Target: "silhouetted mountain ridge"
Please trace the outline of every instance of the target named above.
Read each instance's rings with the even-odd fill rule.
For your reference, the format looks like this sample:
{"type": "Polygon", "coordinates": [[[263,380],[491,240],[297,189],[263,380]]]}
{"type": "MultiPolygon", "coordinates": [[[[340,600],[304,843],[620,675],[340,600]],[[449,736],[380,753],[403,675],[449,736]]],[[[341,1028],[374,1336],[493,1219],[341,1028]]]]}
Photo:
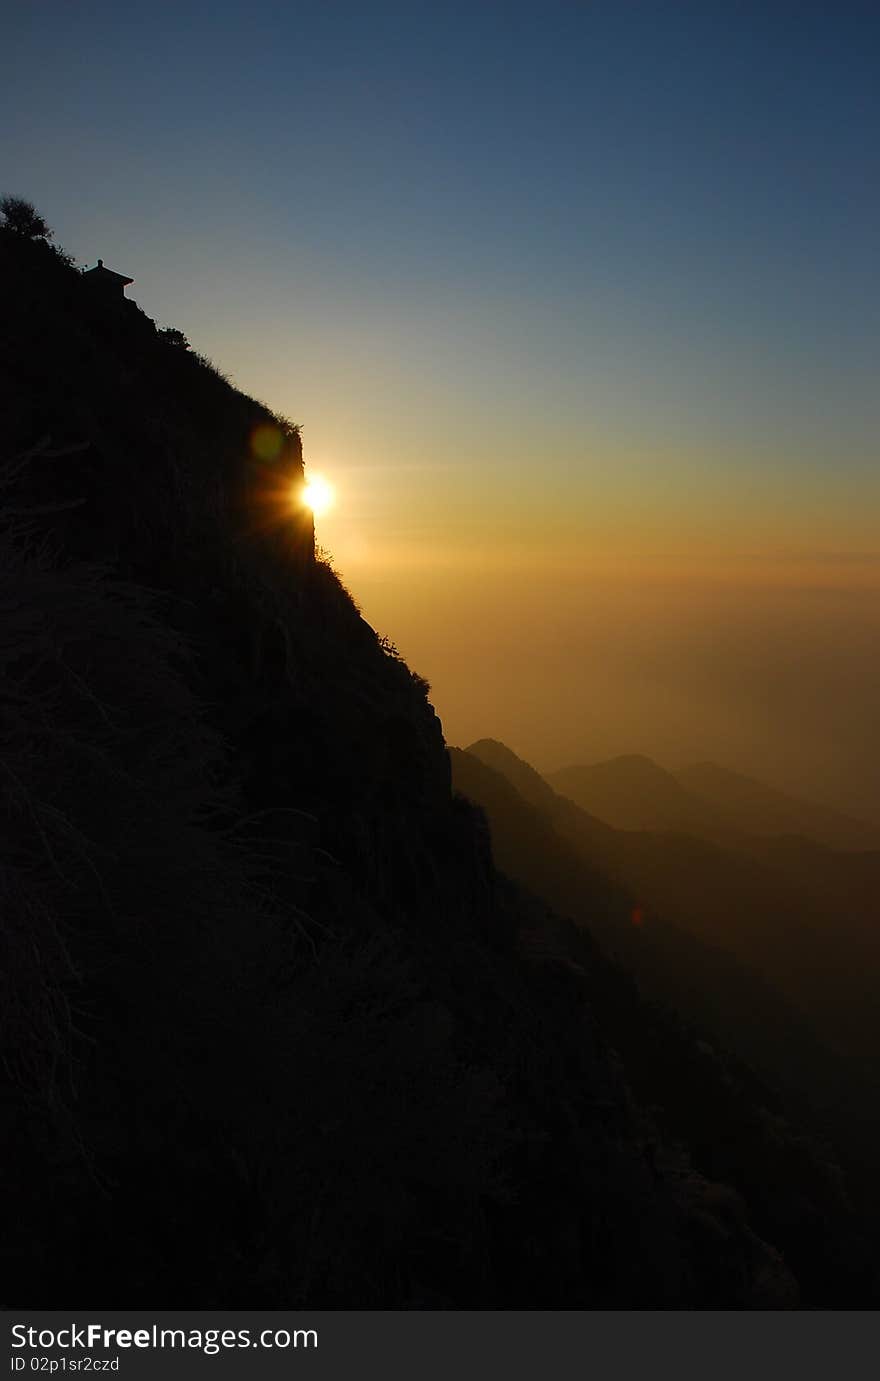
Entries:
{"type": "Polygon", "coordinates": [[[547,775],[547,780],[558,793],[571,799],[585,810],[618,829],[684,832],[721,842],[737,836],[737,831],[730,818],[722,811],[688,791],[674,776],[643,755],[627,755],[591,765],[565,768],[547,775]]]}
{"type": "MultiPolygon", "coordinates": [[[[531,802],[549,799],[532,769],[500,744],[484,740],[475,746],[496,764],[506,764],[533,794],[528,802],[509,778],[470,751],[450,750],[456,787],[487,812],[498,866],[559,914],[588,929],[615,967],[592,966],[591,997],[616,1045],[626,1050],[627,1068],[643,1096],[664,1109],[660,1117],[670,1137],[701,1148],[699,1167],[734,1184],[753,1203],[759,1201],[776,1241],[783,1240],[803,1279],[809,1276],[816,1212],[837,1196],[837,1171],[825,1182],[835,1156],[795,1131],[785,1131],[800,1170],[785,1155],[767,1154],[789,1115],[841,1130],[843,1122],[867,1178],[875,1144],[864,1128],[877,1078],[870,1069],[853,1074],[849,1064],[824,1047],[798,1012],[788,1006],[764,979],[735,959],[659,916],[634,926],[634,895],[594,861],[592,853],[567,836],[565,823],[578,808],[560,798],[561,816],[531,802]],[[654,1015],[654,1036],[633,1046],[630,1019],[621,1020],[619,987],[623,971],[634,974],[643,998],[663,1005],[654,1015]],[[697,1087],[707,1075],[706,1059],[722,1075],[726,1094],[697,1087]],[[730,1097],[740,1110],[730,1121],[721,1108],[730,1097]],[[804,1233],[789,1237],[791,1224],[799,1217],[804,1233]],[[808,1212],[804,1206],[804,1172],[810,1181],[808,1212]],[[723,1056],[724,1047],[738,1054],[739,1059],[723,1056]],[[743,1059],[761,1073],[757,1076],[742,1064],[743,1059]]],[[[543,939],[532,947],[577,958],[571,931],[560,933],[558,920],[545,919],[543,939]]]]}
{"type": "Polygon", "coordinates": [[[546,779],[560,795],[567,796],[587,811],[619,829],[680,832],[739,848],[756,838],[802,836],[830,848],[846,850],[877,850],[880,846],[880,830],[823,805],[791,796],[756,780],[706,761],[674,772],[666,770],[645,755],[634,753],[587,765],[571,766],[546,774],[546,779]]]}
{"type": "Polygon", "coordinates": [[[724,949],[769,979],[812,1022],[824,1041],[861,1059],[880,1053],[880,1029],[873,989],[880,959],[880,853],[836,854],[817,845],[730,835],[723,843],[681,832],[613,829],[560,794],[502,745],[483,740],[467,750],[505,774],[519,788],[525,785],[530,800],[540,805],[560,834],[574,844],[590,865],[624,885],[647,917],[659,916],[708,943],[724,949]]]}
{"type": "MultiPolygon", "coordinates": [[[[162,335],[133,303],[99,301],[49,247],[1,233],[0,467],[5,618],[0,626],[0,810],[4,824],[3,921],[4,1290],[10,1304],[123,1307],[790,1307],[798,1301],[867,1299],[870,1270],[859,1225],[831,1170],[760,1102],[747,1074],[702,1053],[690,1032],[659,1016],[597,946],[497,873],[483,813],[453,791],[442,730],[422,682],[366,623],[330,567],[316,558],[311,520],[293,502],[303,477],[299,430],[233,388],[209,363],[162,335]],[[714,1117],[687,1126],[705,1142],[696,1161],[678,1140],[693,1088],[714,1117]],[[750,1122],[748,1155],[717,1160],[720,1143],[750,1122]],[[651,1110],[655,1063],[670,1109],[651,1110]],[[762,1200],[764,1179],[780,1194],[781,1212],[762,1200]]],[[[586,865],[555,825],[544,833],[549,855],[581,887],[586,865]]],[[[590,870],[596,915],[614,923],[622,890],[590,870]]],[[[566,802],[557,819],[604,842],[617,833],[566,802]]],[[[525,802],[523,844],[545,823],[525,802]]]]}
{"type": "Polygon", "coordinates": [[[771,836],[804,836],[830,848],[844,850],[880,850],[880,829],[825,805],[783,792],[755,779],[710,762],[702,762],[679,770],[675,776],[682,785],[718,807],[739,828],[747,833],[771,836]]]}

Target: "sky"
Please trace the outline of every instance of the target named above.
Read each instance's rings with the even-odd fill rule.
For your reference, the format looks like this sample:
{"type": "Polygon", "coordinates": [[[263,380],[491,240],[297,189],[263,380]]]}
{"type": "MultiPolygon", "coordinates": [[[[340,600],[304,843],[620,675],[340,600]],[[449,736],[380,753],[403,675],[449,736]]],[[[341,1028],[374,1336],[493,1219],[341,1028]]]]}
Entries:
{"type": "Polygon", "coordinates": [[[746,3],[285,3],[4,3],[0,53],[1,189],[33,200],[79,263],[104,262],[136,279],[129,293],[159,325],[176,325],[238,385],[302,425],[307,467],[335,485],[337,505],[318,521],[318,539],[371,623],[428,679],[450,743],[497,736],[542,768],[641,751],[672,767],[706,756],[880,819],[876,711],[880,698],[880,475],[878,458],[880,12],[874,4],[746,3]]]}

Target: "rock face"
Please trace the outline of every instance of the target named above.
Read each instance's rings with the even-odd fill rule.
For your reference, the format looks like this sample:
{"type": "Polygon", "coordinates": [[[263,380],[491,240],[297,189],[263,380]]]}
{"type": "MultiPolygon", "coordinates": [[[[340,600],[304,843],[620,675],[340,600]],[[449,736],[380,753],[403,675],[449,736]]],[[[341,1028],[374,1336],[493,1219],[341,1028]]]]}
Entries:
{"type": "Polygon", "coordinates": [[[2,479],[7,508],[0,534],[5,609],[0,641],[3,860],[4,1074],[0,1090],[10,1134],[4,1192],[6,1300],[37,1305],[424,1307],[777,1307],[794,1303],[798,1289],[783,1261],[749,1224],[749,1205],[702,1177],[635,1098],[592,996],[602,991],[633,1042],[656,1042],[658,1029],[631,985],[582,933],[546,939],[556,922],[495,872],[484,816],[453,791],[441,727],[421,681],[367,625],[332,570],[315,558],[311,522],[288,501],[303,477],[298,433],[155,328],[132,303],[107,313],[44,245],[2,243],[2,479]]]}
{"type": "Polygon", "coordinates": [[[115,567],[141,577],[164,576],[163,585],[199,583],[224,545],[226,559],[278,550],[299,566],[315,558],[312,516],[290,498],[303,479],[302,450],[297,428],[231,387],[209,361],[168,340],[132,301],[106,302],[44,245],[6,241],[0,247],[4,257],[4,327],[0,350],[2,370],[4,446],[7,459],[33,450],[38,462],[28,470],[30,496],[60,506],[52,526],[70,555],[112,557],[115,567]]]}

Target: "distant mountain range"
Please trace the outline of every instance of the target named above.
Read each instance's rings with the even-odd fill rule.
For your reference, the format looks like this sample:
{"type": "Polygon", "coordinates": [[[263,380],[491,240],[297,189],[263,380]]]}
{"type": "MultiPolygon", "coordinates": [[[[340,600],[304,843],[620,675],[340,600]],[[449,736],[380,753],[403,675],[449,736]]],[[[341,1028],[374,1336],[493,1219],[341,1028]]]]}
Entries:
{"type": "MultiPolygon", "coordinates": [[[[724,844],[688,833],[617,829],[558,792],[527,763],[498,741],[480,740],[465,751],[450,750],[455,787],[486,813],[496,865],[527,891],[592,935],[606,955],[635,976],[642,998],[690,1024],[706,1040],[746,1064],[782,1096],[785,1105],[839,1147],[861,1196],[879,1212],[875,1167],[880,1154],[880,1128],[876,1115],[880,1058],[880,1019],[876,999],[876,976],[880,967],[880,852],[843,853],[801,836],[730,835],[724,844]]],[[[647,1080],[659,1102],[672,1098],[689,1143],[717,1155],[718,1142],[703,1143],[686,1090],[692,1075],[681,1072],[684,1090],[655,1070],[647,1080]]],[[[764,1175],[774,1153],[748,1112],[733,1137],[756,1135],[765,1149],[754,1153],[764,1175]]],[[[660,782],[663,771],[628,760],[620,776],[660,782]]],[[[667,801],[682,805],[683,789],[663,783],[667,801]]],[[[795,1212],[810,1217],[811,1190],[795,1212]]],[[[711,1161],[721,1178],[734,1170],[711,1161]]],[[[626,1042],[626,1031],[616,1028],[615,1041],[626,1042]]],[[[603,764],[605,782],[615,775],[603,764]]],[[[695,1083],[691,1098],[704,1097],[695,1083]]]]}
{"type": "Polygon", "coordinates": [[[104,297],[45,241],[0,225],[0,397],[0,569],[6,592],[0,630],[0,819],[4,834],[0,939],[0,1101],[7,1126],[0,1183],[0,1285],[8,1306],[104,1303],[106,1307],[508,1309],[864,1307],[877,1301],[877,1020],[873,1006],[879,854],[835,852],[816,839],[738,831],[726,813],[637,764],[652,786],[616,787],[619,803],[654,801],[656,829],[630,829],[575,802],[497,742],[449,754],[424,681],[369,626],[314,544],[311,518],[290,508],[304,471],[298,429],[231,387],[213,366],[123,298],[104,297]]]}
{"type": "MultiPolygon", "coordinates": [[[[642,828],[618,829],[582,807],[586,792],[579,791],[579,803],[563,795],[502,743],[481,739],[463,754],[453,752],[453,774],[459,789],[487,811],[500,867],[562,912],[582,919],[605,945],[621,955],[659,995],[713,1021],[720,1034],[754,1059],[756,1049],[744,1050],[743,994],[739,991],[726,1020],[726,1001],[702,973],[704,965],[717,972],[720,955],[726,956],[723,989],[736,964],[752,985],[770,985],[774,991],[772,1021],[778,1020],[780,999],[830,1048],[855,1057],[880,1056],[880,1028],[874,978],[880,964],[880,852],[842,853],[801,836],[768,837],[744,832],[716,833],[717,816],[704,833],[684,832],[685,805],[695,826],[697,797],[647,759],[625,759],[617,772],[612,764],[554,774],[553,782],[600,784],[589,799],[615,799],[622,817],[625,781],[653,784],[655,820],[666,802],[665,827],[644,828],[648,815],[634,799],[629,818],[642,820],[642,828]],[[516,800],[498,782],[499,775],[516,793],[516,800]]],[[[744,1005],[754,1014],[765,1002],[756,992],[744,1005]]],[[[766,1058],[768,1036],[762,1031],[756,1048],[766,1058]]],[[[775,1051],[771,1063],[784,1063],[784,1052],[775,1051]]],[[[723,769],[713,769],[714,780],[724,780],[723,769]]]]}
{"type": "Polygon", "coordinates": [[[717,842],[738,843],[745,837],[802,836],[833,849],[871,850],[880,848],[880,829],[821,804],[784,793],[764,783],[711,762],[701,762],[671,773],[644,755],[626,755],[587,765],[574,765],[546,774],[546,779],[557,792],[618,829],[684,832],[717,842]]]}

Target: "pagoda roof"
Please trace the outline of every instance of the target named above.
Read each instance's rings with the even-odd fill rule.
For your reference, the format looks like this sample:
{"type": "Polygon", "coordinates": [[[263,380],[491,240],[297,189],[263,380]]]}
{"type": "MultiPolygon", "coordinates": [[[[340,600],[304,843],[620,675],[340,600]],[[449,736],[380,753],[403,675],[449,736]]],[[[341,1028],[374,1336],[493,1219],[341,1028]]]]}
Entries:
{"type": "Polygon", "coordinates": [[[105,267],[102,259],[98,259],[96,267],[85,271],[83,276],[92,278],[109,283],[113,282],[124,286],[133,283],[134,279],[118,273],[105,267]]]}

